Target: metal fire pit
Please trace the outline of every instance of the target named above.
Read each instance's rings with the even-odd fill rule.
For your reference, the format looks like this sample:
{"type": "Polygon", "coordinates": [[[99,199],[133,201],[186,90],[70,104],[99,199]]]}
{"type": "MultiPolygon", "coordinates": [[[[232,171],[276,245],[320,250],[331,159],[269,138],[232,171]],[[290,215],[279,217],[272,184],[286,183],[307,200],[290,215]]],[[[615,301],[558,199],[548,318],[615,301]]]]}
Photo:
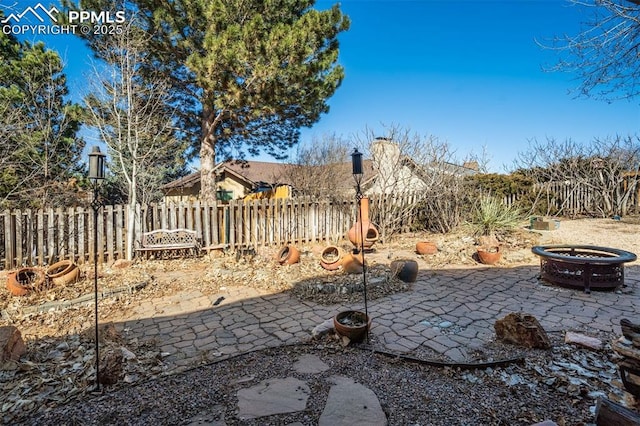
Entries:
{"type": "Polygon", "coordinates": [[[541,258],[541,278],[550,283],[565,287],[576,288],[582,288],[586,293],[590,293],[591,289],[600,290],[611,290],[624,285],[624,263],[635,261],[637,257],[634,253],[613,248],[584,245],[550,245],[546,246],[534,246],[531,251],[541,258]]]}

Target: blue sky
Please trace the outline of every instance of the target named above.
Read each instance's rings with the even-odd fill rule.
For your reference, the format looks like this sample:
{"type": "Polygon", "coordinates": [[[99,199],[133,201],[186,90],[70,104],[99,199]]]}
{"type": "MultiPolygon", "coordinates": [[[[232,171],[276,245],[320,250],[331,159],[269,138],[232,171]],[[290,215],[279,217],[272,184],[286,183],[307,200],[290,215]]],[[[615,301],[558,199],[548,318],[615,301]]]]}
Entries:
{"type": "MultiPolygon", "coordinates": [[[[570,138],[584,143],[597,138],[640,134],[640,100],[607,102],[576,97],[568,92],[578,84],[574,75],[543,71],[557,61],[556,53],[540,47],[535,41],[548,42],[556,35],[576,34],[587,17],[583,8],[571,6],[567,0],[345,0],[340,5],[352,22],[351,29],[340,36],[341,50],[339,62],[345,67],[345,79],[335,95],[329,100],[330,110],[315,126],[302,132],[302,144],[332,133],[347,139],[369,128],[381,136],[385,126],[395,125],[410,129],[423,135],[433,135],[449,143],[460,160],[470,153],[480,154],[484,146],[489,156],[490,171],[505,172],[519,152],[525,151],[529,140],[552,138],[559,140],[570,138]]],[[[84,87],[83,70],[88,69],[89,54],[74,37],[56,35],[44,39],[48,46],[59,51],[66,63],[71,91],[84,87]]],[[[33,0],[7,0],[19,9],[38,2],[33,0]]],[[[320,0],[316,6],[321,9],[329,8],[335,2],[320,0]]]]}
{"type": "MultiPolygon", "coordinates": [[[[557,53],[539,47],[536,41],[545,42],[557,35],[576,34],[586,17],[581,8],[571,7],[565,0],[464,0],[458,1],[436,0],[393,1],[375,0],[342,1],[342,8],[352,21],[351,29],[341,36],[341,63],[345,66],[346,78],[330,102],[331,111],[312,128],[303,132],[304,140],[330,132],[345,136],[361,132],[367,126],[382,133],[385,125],[396,124],[425,135],[430,134],[447,141],[461,158],[472,152],[479,154],[485,145],[490,158],[490,169],[504,173],[504,165],[511,165],[518,152],[526,150],[528,141],[534,138],[572,139],[587,142],[596,137],[638,134],[640,125],[640,100],[610,103],[591,99],[577,98],[567,92],[576,86],[575,76],[543,71],[557,61],[557,53]]],[[[319,1],[319,9],[328,7],[332,2],[319,1]]]]}

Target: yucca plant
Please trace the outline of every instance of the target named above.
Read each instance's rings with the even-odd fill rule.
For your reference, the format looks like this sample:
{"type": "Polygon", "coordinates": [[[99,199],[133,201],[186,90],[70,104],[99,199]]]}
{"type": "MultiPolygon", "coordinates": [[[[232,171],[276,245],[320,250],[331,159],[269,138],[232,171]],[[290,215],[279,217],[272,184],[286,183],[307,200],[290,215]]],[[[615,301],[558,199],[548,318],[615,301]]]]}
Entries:
{"type": "Polygon", "coordinates": [[[494,197],[483,197],[472,213],[471,219],[467,222],[467,226],[475,237],[494,237],[508,233],[514,230],[518,226],[522,219],[520,211],[516,208],[512,206],[507,206],[498,199],[494,197]]]}

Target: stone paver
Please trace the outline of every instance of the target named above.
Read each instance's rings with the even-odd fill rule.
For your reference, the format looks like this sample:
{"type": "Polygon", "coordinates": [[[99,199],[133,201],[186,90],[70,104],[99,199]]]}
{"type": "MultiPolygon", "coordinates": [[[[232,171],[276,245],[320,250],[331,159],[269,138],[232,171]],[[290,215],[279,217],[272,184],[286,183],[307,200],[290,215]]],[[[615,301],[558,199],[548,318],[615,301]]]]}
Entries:
{"type": "MultiPolygon", "coordinates": [[[[415,282],[412,291],[369,301],[368,308],[372,321],[371,332],[388,351],[406,353],[424,347],[437,351],[455,361],[463,361],[468,350],[492,339],[494,335],[493,322],[511,312],[521,310],[535,315],[547,331],[576,331],[588,334],[592,331],[619,332],[619,319],[636,316],[640,311],[640,267],[633,265],[625,269],[627,287],[620,292],[594,292],[588,294],[575,290],[543,285],[535,278],[540,270],[537,266],[430,271],[415,282]]],[[[363,309],[363,304],[323,306],[307,301],[302,302],[285,293],[264,295],[252,288],[235,287],[223,290],[214,296],[205,296],[196,290],[180,293],[167,298],[142,302],[134,311],[136,316],[118,325],[125,336],[143,341],[156,340],[168,355],[163,360],[168,372],[181,370],[191,362],[193,366],[201,364],[203,359],[219,359],[245,352],[308,340],[314,327],[344,309],[363,309]],[[222,297],[220,304],[212,304],[222,297]]]]}
{"type": "MultiPolygon", "coordinates": [[[[493,323],[508,313],[521,310],[535,315],[547,331],[619,332],[619,320],[624,317],[636,317],[640,311],[640,266],[627,267],[625,272],[627,287],[620,292],[593,292],[588,295],[576,290],[547,286],[537,281],[538,268],[533,266],[431,271],[418,279],[412,290],[369,302],[368,310],[372,320],[371,333],[387,351],[406,354],[422,347],[436,351],[454,362],[466,362],[468,353],[494,338],[493,323]]],[[[310,338],[312,329],[345,309],[363,309],[362,304],[322,306],[306,301],[302,302],[285,293],[265,295],[252,288],[235,287],[207,297],[196,290],[179,293],[169,297],[142,302],[134,311],[135,317],[116,325],[125,336],[143,341],[154,341],[159,343],[167,373],[177,373],[209,361],[225,359],[240,353],[304,341],[310,338]]],[[[349,379],[337,377],[331,388],[323,414],[319,420],[319,425],[386,425],[386,418],[374,393],[349,379]]],[[[275,378],[239,391],[238,417],[248,419],[279,413],[304,410],[310,391],[305,381],[290,377],[285,379],[275,378]]],[[[223,407],[215,406],[187,422],[191,425],[225,426],[223,407]]],[[[296,372],[309,375],[318,374],[329,368],[319,357],[311,356],[299,358],[293,368],[296,372]]]]}

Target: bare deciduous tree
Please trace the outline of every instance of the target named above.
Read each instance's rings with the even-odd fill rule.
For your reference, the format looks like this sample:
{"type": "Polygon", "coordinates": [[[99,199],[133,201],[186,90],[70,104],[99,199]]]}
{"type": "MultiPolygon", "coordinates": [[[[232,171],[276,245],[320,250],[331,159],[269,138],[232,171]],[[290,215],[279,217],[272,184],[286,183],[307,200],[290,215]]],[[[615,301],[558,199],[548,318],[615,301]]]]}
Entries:
{"type": "Polygon", "coordinates": [[[577,75],[580,80],[578,89],[580,94],[605,99],[631,98],[640,94],[640,62],[638,58],[640,51],[640,1],[634,0],[568,0],[574,5],[582,8],[591,13],[589,20],[582,23],[581,31],[576,35],[567,35],[555,38],[551,47],[558,50],[563,55],[553,70],[565,71],[577,75]]]}
{"type": "Polygon", "coordinates": [[[296,161],[286,168],[286,177],[293,185],[297,196],[307,196],[319,200],[343,200],[346,195],[345,190],[345,179],[352,180],[349,152],[351,145],[348,141],[332,133],[313,140],[309,146],[298,148],[296,161]]]}
{"type": "Polygon", "coordinates": [[[581,144],[572,140],[558,141],[551,139],[541,142],[536,140],[530,141],[528,150],[519,153],[514,166],[529,176],[537,183],[538,201],[547,201],[547,214],[569,214],[573,216],[580,214],[596,215],[604,217],[615,215],[626,215],[630,208],[630,203],[637,191],[640,171],[640,140],[636,137],[597,139],[589,144],[581,144]],[[583,200],[582,204],[577,204],[577,200],[583,200]],[[562,194],[557,191],[561,186],[562,194]]]}
{"type": "Polygon", "coordinates": [[[168,105],[168,86],[164,80],[143,78],[142,66],[147,60],[145,40],[137,26],[132,24],[134,16],[122,33],[102,40],[100,55],[108,64],[96,67],[93,78],[95,85],[94,92],[85,98],[90,115],[89,123],[98,133],[100,138],[107,146],[111,157],[110,170],[122,179],[129,207],[127,242],[127,258],[131,260],[138,219],[136,215],[137,203],[149,201],[154,191],[158,189],[164,177],[183,165],[182,157],[185,147],[173,138],[173,111],[168,105]]]}
{"type": "Polygon", "coordinates": [[[360,145],[368,145],[367,151],[371,153],[374,176],[370,184],[366,186],[366,192],[372,196],[372,210],[381,238],[385,240],[396,234],[416,227],[418,218],[422,218],[422,225],[428,229],[439,232],[446,232],[459,224],[462,218],[465,201],[463,194],[464,187],[463,176],[467,173],[474,173],[474,170],[457,165],[454,153],[447,143],[432,135],[422,136],[408,129],[395,125],[385,128],[384,137],[376,137],[371,130],[367,130],[359,137],[360,145]]]}

